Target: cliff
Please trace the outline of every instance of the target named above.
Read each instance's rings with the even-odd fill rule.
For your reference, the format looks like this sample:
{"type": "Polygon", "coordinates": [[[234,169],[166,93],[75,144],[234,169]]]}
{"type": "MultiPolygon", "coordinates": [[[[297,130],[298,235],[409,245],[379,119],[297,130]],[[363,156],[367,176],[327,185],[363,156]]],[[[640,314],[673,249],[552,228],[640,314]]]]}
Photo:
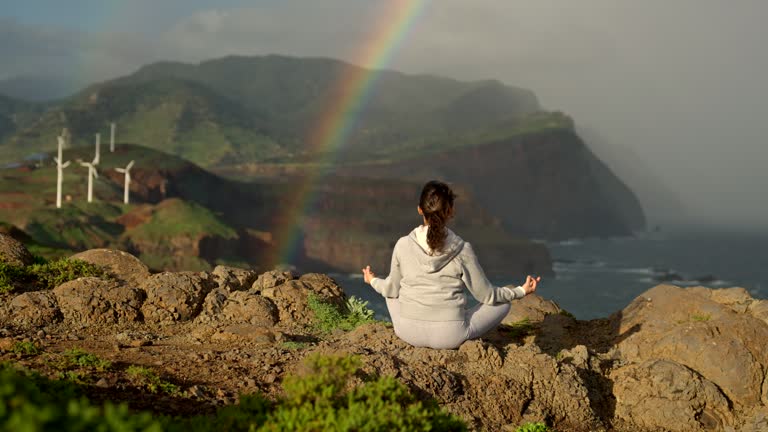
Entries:
{"type": "MultiPolygon", "coordinates": [[[[83,366],[68,372],[86,384],[82,390],[91,397],[128,402],[135,408],[167,414],[187,415],[211,411],[214,406],[232,404],[240,393],[260,392],[275,397],[282,393],[283,379],[301,369],[301,359],[313,354],[356,355],[363,361],[359,376],[391,376],[422,398],[435,400],[448,411],[461,417],[473,430],[511,430],[525,422],[542,422],[561,431],[762,431],[768,424],[768,354],[763,347],[768,334],[768,302],[754,299],[742,288],[717,289],[658,286],[642,294],[624,309],[604,319],[579,322],[551,302],[534,295],[515,302],[504,324],[479,340],[465,342],[458,350],[436,350],[412,347],[399,340],[390,327],[382,323],[365,324],[353,330],[325,332],[315,325],[320,316],[309,297],[316,296],[333,305],[345,304],[344,289],[325,275],[307,274],[300,277],[275,271],[264,273],[221,266],[208,273],[149,273],[145,265],[130,255],[119,251],[93,250],[73,257],[104,267],[109,277],[86,277],[64,282],[49,290],[22,285],[2,295],[0,358],[20,367],[39,371],[43,376],[63,376],[54,359],[64,359],[73,347],[90,352],[120,367],[99,370],[83,366]],[[145,367],[177,387],[176,394],[146,394],[124,370],[125,365],[145,367]],[[22,340],[45,353],[12,354],[22,340]]],[[[0,257],[25,260],[19,247],[4,240],[0,257]]]]}
{"type": "Polygon", "coordinates": [[[466,187],[479,204],[501,220],[504,227],[513,235],[530,238],[560,239],[596,236],[624,236],[645,228],[644,212],[636,197],[623,182],[590,151],[572,129],[565,127],[518,135],[511,135],[479,144],[459,146],[413,155],[393,155],[394,161],[382,160],[367,164],[351,164],[339,172],[343,174],[381,178],[398,178],[424,181],[434,177],[466,187]]]}

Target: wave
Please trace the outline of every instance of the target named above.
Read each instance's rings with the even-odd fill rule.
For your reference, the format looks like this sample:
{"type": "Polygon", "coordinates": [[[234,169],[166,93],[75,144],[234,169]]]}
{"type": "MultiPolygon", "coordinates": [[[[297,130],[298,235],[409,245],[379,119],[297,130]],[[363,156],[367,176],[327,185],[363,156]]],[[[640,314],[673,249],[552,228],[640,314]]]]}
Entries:
{"type": "Polygon", "coordinates": [[[659,274],[658,270],[650,267],[642,267],[638,268],[621,268],[614,270],[618,273],[636,274],[643,275],[655,275],[659,274]]]}

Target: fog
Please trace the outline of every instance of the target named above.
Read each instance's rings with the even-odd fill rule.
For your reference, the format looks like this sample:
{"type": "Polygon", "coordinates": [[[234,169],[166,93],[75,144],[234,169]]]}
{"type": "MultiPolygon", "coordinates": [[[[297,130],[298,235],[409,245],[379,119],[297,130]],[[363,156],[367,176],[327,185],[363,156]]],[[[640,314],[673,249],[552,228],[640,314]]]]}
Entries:
{"type": "MultiPolygon", "coordinates": [[[[768,51],[764,46],[768,33],[763,22],[768,13],[768,3],[757,1],[728,2],[703,0],[654,1],[434,0],[426,3],[385,67],[411,73],[437,74],[462,79],[496,78],[508,84],[533,89],[545,108],[567,112],[594,142],[593,148],[641,197],[652,224],[719,225],[768,228],[768,178],[765,167],[768,157],[768,51]]],[[[142,64],[160,59],[195,61],[232,54],[257,55],[272,53],[306,56],[331,56],[356,63],[391,7],[406,4],[398,0],[355,0],[230,2],[216,10],[205,9],[196,2],[168,1],[159,13],[152,2],[142,0],[95,14],[101,24],[95,25],[74,13],[58,20],[45,15],[0,9],[0,55],[13,61],[0,62],[0,78],[49,73],[80,84],[130,73],[142,64]]]]}

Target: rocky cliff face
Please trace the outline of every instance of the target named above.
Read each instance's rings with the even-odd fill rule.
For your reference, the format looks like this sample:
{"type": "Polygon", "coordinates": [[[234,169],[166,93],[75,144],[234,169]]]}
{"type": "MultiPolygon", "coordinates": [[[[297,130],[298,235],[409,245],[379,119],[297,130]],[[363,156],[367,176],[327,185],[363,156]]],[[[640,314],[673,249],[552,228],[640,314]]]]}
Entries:
{"type": "Polygon", "coordinates": [[[470,190],[477,202],[502,221],[503,225],[514,235],[532,238],[560,239],[578,237],[631,235],[632,231],[645,229],[644,213],[635,195],[598,159],[589,150],[572,130],[561,129],[508,138],[479,145],[454,148],[430,154],[388,163],[384,162],[346,168],[344,173],[379,178],[406,178],[423,182],[432,178],[447,180],[470,190]]]}
{"type": "MultiPolygon", "coordinates": [[[[394,243],[423,222],[416,209],[422,184],[398,180],[332,179],[323,185],[314,209],[303,226],[303,253],[308,259],[333,263],[337,269],[357,273],[361,267],[368,264],[382,274],[388,274],[394,243]]],[[[450,228],[476,247],[484,268],[488,273],[503,275],[532,273],[551,274],[551,258],[545,246],[515,237],[504,228],[499,218],[490,215],[467,188],[457,188],[459,198],[456,205],[456,216],[449,224],[450,228]]]]}
{"type": "Polygon", "coordinates": [[[277,271],[264,273],[222,266],[211,272],[150,274],[142,263],[125,253],[95,249],[77,257],[106,267],[111,279],[83,278],[61,284],[53,290],[5,294],[0,312],[0,358],[52,376],[59,373],[48,359],[77,345],[117,364],[138,364],[153,367],[194,396],[179,402],[169,396],[136,395],[137,389],[116,370],[96,373],[97,387],[86,387],[86,393],[130,401],[133,406],[173,414],[205,411],[214,405],[234,403],[238,393],[260,391],[273,396],[280,393],[283,378],[300,368],[301,359],[313,353],[358,355],[363,361],[362,374],[393,376],[422,397],[433,399],[465,420],[473,430],[512,430],[524,422],[539,421],[565,431],[764,431],[768,426],[768,353],[763,346],[768,337],[768,301],[752,299],[744,289],[679,288],[662,284],[642,294],[624,309],[605,319],[578,322],[552,302],[533,295],[514,302],[505,323],[479,340],[465,342],[457,351],[414,348],[398,339],[391,328],[381,323],[367,324],[349,332],[317,333],[311,325],[316,318],[308,302],[311,293],[337,305],[345,301],[343,289],[327,276],[312,273],[300,277],[277,271]],[[45,356],[22,356],[10,353],[10,346],[21,340],[32,341],[45,350],[45,356]]]}

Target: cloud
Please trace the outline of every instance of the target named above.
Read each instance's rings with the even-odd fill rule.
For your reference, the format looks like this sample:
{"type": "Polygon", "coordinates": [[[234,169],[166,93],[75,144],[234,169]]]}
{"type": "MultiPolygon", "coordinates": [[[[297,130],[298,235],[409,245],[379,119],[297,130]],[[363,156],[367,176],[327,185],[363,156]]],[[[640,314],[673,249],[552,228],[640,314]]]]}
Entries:
{"type": "MultiPolygon", "coordinates": [[[[767,183],[764,165],[768,155],[764,140],[768,133],[768,86],[763,85],[768,72],[768,56],[764,56],[764,16],[768,16],[768,3],[752,0],[726,3],[713,0],[618,2],[614,0],[557,1],[553,0],[431,0],[387,67],[413,73],[434,73],[462,79],[495,79],[534,90],[547,108],[561,109],[574,116],[577,122],[598,130],[608,141],[631,148],[659,178],[682,196],[692,211],[702,219],[764,225],[768,206],[758,198],[767,183]]],[[[158,60],[199,61],[231,54],[248,55],[279,54],[334,57],[356,62],[387,15],[386,8],[402,3],[383,0],[259,1],[258,6],[210,9],[184,9],[187,2],[173,2],[161,15],[176,18],[158,26],[153,3],[145,2],[130,11],[136,30],[117,33],[86,33],[70,29],[37,28],[10,21],[0,22],[0,59],[0,77],[59,72],[74,74],[88,80],[101,80],[132,72],[143,64],[158,60]],[[142,14],[154,24],[151,32],[142,28],[142,14]]]]}

